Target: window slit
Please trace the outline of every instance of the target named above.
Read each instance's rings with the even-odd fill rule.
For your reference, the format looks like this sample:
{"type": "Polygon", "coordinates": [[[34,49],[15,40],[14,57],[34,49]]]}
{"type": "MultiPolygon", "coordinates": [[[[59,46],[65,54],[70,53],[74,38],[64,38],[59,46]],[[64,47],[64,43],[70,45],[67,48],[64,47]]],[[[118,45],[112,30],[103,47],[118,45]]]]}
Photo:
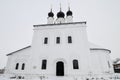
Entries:
{"type": "Polygon", "coordinates": [[[44,44],[48,44],[48,38],[46,36],[44,39],[44,44]]]}
{"type": "Polygon", "coordinates": [[[68,36],[68,43],[72,43],[72,37],[70,36],[68,36]]]}
{"type": "Polygon", "coordinates": [[[25,63],[23,63],[22,66],[22,70],[26,69],[25,68],[25,63]]]}
{"type": "Polygon", "coordinates": [[[59,44],[60,44],[60,37],[57,37],[56,39],[56,43],[59,44]]]}
{"type": "Polygon", "coordinates": [[[15,68],[17,71],[19,67],[19,63],[17,63],[15,68]]]}
{"type": "Polygon", "coordinates": [[[108,67],[111,68],[110,63],[108,60],[108,67]]]}
{"type": "Polygon", "coordinates": [[[73,60],[73,69],[79,69],[78,60],[73,60]]]}

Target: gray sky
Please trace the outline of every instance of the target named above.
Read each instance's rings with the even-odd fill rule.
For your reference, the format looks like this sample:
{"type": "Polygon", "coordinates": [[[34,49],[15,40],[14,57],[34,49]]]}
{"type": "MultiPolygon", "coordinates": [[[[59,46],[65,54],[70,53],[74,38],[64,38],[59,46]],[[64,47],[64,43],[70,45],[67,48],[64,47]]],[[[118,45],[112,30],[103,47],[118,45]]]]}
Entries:
{"type": "Polygon", "coordinates": [[[78,21],[76,22],[83,21],[87,21],[87,29],[88,37],[89,41],[99,45],[105,48],[107,48],[111,50],[112,51],[111,56],[111,58],[114,59],[118,57],[120,58],[120,0],[0,0],[0,45],[0,68],[4,67],[6,65],[7,57],[4,56],[9,53],[27,46],[31,44],[33,32],[33,25],[38,24],[43,24],[47,22],[47,15],[50,10],[50,7],[52,3],[53,9],[54,14],[55,12],[55,16],[56,18],[56,14],[59,10],[59,5],[61,1],[63,11],[66,12],[68,8],[68,3],[70,3],[71,9],[73,12],[74,21],[78,21]]]}

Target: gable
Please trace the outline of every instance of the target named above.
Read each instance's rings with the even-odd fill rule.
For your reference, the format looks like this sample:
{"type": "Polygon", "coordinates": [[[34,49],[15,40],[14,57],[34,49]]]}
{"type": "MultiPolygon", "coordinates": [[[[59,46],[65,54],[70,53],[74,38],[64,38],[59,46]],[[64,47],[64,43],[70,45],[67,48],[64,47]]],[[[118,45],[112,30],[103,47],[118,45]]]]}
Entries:
{"type": "Polygon", "coordinates": [[[18,52],[22,51],[31,47],[32,46],[29,46],[25,47],[16,51],[12,52],[6,55],[8,56],[12,55],[18,52]]]}

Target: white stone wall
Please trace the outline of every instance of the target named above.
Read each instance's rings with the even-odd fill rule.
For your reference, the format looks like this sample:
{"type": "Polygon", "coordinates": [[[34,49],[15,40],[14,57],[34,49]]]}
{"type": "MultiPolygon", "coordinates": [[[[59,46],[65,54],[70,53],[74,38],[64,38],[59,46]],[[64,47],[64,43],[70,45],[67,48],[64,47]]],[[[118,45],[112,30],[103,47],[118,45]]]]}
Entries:
{"type": "Polygon", "coordinates": [[[27,73],[27,70],[29,73],[29,67],[31,63],[29,63],[30,58],[31,54],[30,56],[31,50],[31,48],[27,48],[27,49],[22,50],[13,54],[8,56],[8,60],[5,72],[7,74],[21,73],[27,73]],[[25,62],[25,70],[21,70],[23,62],[24,64],[25,62]],[[16,63],[19,63],[19,67],[18,70],[15,69],[16,65],[16,63]]]}
{"type": "Polygon", "coordinates": [[[65,25],[61,25],[45,26],[36,27],[34,30],[34,34],[32,46],[34,48],[32,49],[34,53],[33,59],[36,59],[34,58],[38,57],[35,62],[37,62],[33,64],[39,67],[35,70],[36,74],[39,74],[40,72],[44,74],[50,74],[55,75],[56,73],[56,62],[59,61],[63,61],[65,64],[65,75],[69,75],[68,74],[72,75],[72,74],[76,75],[83,74],[87,74],[89,71],[89,52],[90,54],[89,50],[87,37],[86,32],[86,25],[84,24],[69,24],[65,25]],[[48,64],[47,68],[49,69],[45,70],[41,70],[39,64],[42,59],[46,59],[48,60],[48,64]],[[72,63],[73,59],[78,59],[79,61],[79,70],[73,70],[73,67],[72,63]],[[72,38],[72,43],[70,44],[66,41],[68,41],[67,38],[69,36],[73,37],[72,38]],[[56,44],[56,37],[60,37],[61,42],[60,44],[56,44]],[[44,38],[47,37],[48,37],[48,44],[44,44],[44,38]],[[37,64],[39,65],[36,65],[37,64]]]}
{"type": "Polygon", "coordinates": [[[64,62],[65,76],[76,76],[90,74],[88,73],[100,74],[108,72],[113,73],[112,63],[111,63],[109,55],[107,51],[90,50],[88,41],[87,36],[86,29],[86,25],[84,24],[66,24],[64,25],[60,25],[42,26],[36,27],[34,28],[34,32],[33,39],[31,47],[15,53],[13,55],[9,55],[8,61],[6,69],[6,74],[24,75],[24,74],[28,76],[29,75],[43,75],[56,76],[56,64],[59,60],[60,61],[64,62]],[[73,63],[71,62],[75,59],[77,59],[79,63],[79,69],[77,70],[73,69],[73,63]],[[41,68],[43,59],[46,59],[47,61],[47,68],[46,70],[42,70],[41,68]],[[72,37],[72,43],[70,43],[69,45],[67,37],[70,36],[72,37]],[[60,44],[56,44],[56,37],[60,37],[60,44]],[[48,44],[44,44],[44,38],[47,37],[48,37],[48,44]],[[22,63],[25,63],[25,70],[21,70],[21,67],[22,63]],[[16,63],[19,63],[20,65],[18,70],[15,70],[16,63]],[[107,61],[109,61],[111,66],[111,68],[108,68],[108,64],[107,61]]]}
{"type": "Polygon", "coordinates": [[[92,72],[95,74],[110,73],[114,73],[113,68],[112,62],[109,55],[110,54],[109,51],[101,50],[91,50],[91,64],[92,72]]]}

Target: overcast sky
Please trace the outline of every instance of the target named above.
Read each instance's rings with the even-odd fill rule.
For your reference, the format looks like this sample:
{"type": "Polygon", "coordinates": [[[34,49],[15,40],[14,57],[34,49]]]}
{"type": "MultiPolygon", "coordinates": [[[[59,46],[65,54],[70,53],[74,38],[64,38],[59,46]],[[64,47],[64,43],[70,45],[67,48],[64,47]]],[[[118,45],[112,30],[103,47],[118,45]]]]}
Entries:
{"type": "Polygon", "coordinates": [[[89,41],[99,45],[105,48],[107,48],[111,50],[112,51],[111,56],[112,59],[114,59],[118,57],[120,58],[120,0],[0,0],[0,68],[4,67],[6,64],[7,58],[5,55],[9,53],[17,50],[27,46],[31,44],[33,32],[33,25],[38,24],[46,24],[47,20],[47,15],[50,10],[50,7],[52,4],[53,8],[53,12],[55,13],[55,17],[56,19],[56,14],[59,10],[59,5],[61,1],[62,11],[66,12],[68,9],[68,3],[70,3],[71,9],[73,12],[74,22],[85,21],[87,21],[87,29],[88,37],[89,41]]]}

